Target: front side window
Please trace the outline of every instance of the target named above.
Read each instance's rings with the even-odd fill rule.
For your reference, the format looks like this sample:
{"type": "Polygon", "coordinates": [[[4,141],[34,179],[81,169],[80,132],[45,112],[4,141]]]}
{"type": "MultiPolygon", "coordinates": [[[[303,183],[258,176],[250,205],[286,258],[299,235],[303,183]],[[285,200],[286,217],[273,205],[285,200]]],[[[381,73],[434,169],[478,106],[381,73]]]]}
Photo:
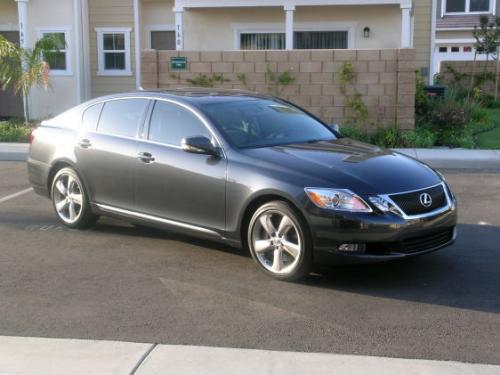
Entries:
{"type": "Polygon", "coordinates": [[[123,99],[119,100],[113,100],[105,103],[100,116],[97,129],[98,132],[106,134],[128,137],[136,137],[142,122],[148,103],[148,99],[123,99]]]}
{"type": "Polygon", "coordinates": [[[156,101],[151,117],[148,139],[157,142],[181,147],[182,139],[191,137],[204,136],[211,139],[210,132],[197,116],[187,109],[173,103],[161,101],[156,101]]]}
{"type": "Polygon", "coordinates": [[[98,54],[98,75],[131,75],[130,60],[130,29],[115,29],[101,28],[96,30],[97,34],[98,54]]]}
{"type": "Polygon", "coordinates": [[[44,57],[46,62],[50,65],[51,73],[55,75],[60,75],[71,74],[70,70],[69,57],[69,42],[68,31],[59,31],[45,30],[39,34],[42,37],[46,37],[50,38],[54,41],[56,49],[52,50],[46,55],[44,57]]]}
{"type": "Polygon", "coordinates": [[[219,102],[202,104],[201,108],[230,143],[239,148],[248,148],[261,147],[336,139],[335,135],[328,127],[298,108],[282,101],[256,98],[239,98],[232,101],[219,102]]]}
{"type": "Polygon", "coordinates": [[[490,0],[442,0],[446,2],[445,9],[446,13],[475,13],[479,12],[484,13],[490,11],[490,0]]]}

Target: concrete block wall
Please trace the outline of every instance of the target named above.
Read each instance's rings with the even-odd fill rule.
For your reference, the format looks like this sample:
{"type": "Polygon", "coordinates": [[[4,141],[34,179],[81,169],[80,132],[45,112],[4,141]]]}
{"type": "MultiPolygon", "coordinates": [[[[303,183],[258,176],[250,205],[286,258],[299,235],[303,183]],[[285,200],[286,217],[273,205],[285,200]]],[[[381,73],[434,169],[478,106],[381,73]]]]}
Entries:
{"type": "MultiPolygon", "coordinates": [[[[455,83],[453,74],[447,71],[448,66],[459,73],[470,75],[468,77],[463,79],[460,83],[463,87],[470,87],[470,76],[473,70],[473,61],[443,61],[441,64],[441,74],[443,83],[447,85],[455,83]]],[[[496,72],[496,61],[476,61],[476,74],[479,75],[485,72],[491,73],[491,75],[494,79],[496,72]]],[[[488,80],[483,84],[482,89],[483,92],[490,95],[494,95],[495,91],[495,84],[494,80],[488,80]]]]}
{"type": "Polygon", "coordinates": [[[269,79],[268,69],[277,73],[288,71],[295,78],[294,82],[281,88],[277,95],[306,109],[329,123],[345,123],[352,110],[347,104],[346,96],[361,94],[362,99],[368,109],[370,120],[369,127],[398,125],[401,129],[414,129],[414,113],[416,54],[414,49],[389,49],[385,50],[313,50],[271,51],[166,51],[146,50],[142,52],[142,87],[146,89],[190,87],[187,80],[203,75],[210,77],[214,74],[222,74],[226,81],[217,83],[213,87],[248,90],[264,93],[276,94],[276,88],[269,79]],[[352,63],[355,75],[352,82],[346,85],[345,91],[341,89],[341,72],[343,65],[348,62],[352,63]],[[179,56],[186,57],[188,62],[187,70],[172,70],[170,66],[170,58],[179,56]]]}

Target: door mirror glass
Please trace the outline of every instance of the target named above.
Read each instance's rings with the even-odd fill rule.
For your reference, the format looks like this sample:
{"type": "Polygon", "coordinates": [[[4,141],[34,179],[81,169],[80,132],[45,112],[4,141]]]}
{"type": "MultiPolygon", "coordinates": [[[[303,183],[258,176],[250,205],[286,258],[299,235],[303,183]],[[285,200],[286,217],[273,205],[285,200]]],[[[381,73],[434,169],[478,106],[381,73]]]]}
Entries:
{"type": "Polygon", "coordinates": [[[182,139],[181,145],[183,150],[190,153],[203,154],[217,156],[219,156],[219,152],[218,148],[214,146],[209,138],[202,136],[198,136],[194,137],[190,137],[182,139]]]}

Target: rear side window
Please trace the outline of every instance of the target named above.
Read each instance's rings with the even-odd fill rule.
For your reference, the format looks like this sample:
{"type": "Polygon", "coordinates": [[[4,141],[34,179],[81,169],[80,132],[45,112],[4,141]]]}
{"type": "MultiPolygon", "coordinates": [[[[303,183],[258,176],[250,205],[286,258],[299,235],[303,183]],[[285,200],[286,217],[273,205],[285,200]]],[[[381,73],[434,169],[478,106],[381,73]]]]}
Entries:
{"type": "Polygon", "coordinates": [[[148,140],[154,141],[171,145],[180,146],[183,138],[198,136],[204,136],[211,138],[210,133],[204,124],[199,119],[199,118],[190,111],[178,105],[169,102],[157,101],[151,116],[148,140]]]}
{"type": "Polygon", "coordinates": [[[99,120],[99,124],[97,130],[101,133],[129,137],[135,137],[137,134],[145,113],[148,103],[148,99],[125,99],[123,100],[114,100],[105,103],[99,120]]]}
{"type": "Polygon", "coordinates": [[[96,130],[99,117],[103,106],[102,102],[98,104],[94,105],[85,110],[82,121],[83,125],[84,130],[94,131],[96,130]]]}

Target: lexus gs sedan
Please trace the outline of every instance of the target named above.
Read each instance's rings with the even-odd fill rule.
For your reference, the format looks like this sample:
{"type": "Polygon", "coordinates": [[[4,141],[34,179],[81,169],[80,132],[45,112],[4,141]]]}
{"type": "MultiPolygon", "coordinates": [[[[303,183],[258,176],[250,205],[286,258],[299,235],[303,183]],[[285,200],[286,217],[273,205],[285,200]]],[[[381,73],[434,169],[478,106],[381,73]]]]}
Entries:
{"type": "Polygon", "coordinates": [[[143,91],[102,97],[85,103],[41,124],[32,134],[28,165],[30,181],[36,192],[51,199],[57,218],[69,228],[89,228],[103,215],[116,217],[134,223],[172,230],[248,248],[256,264],[267,274],[282,280],[296,280],[307,275],[315,264],[328,264],[374,262],[399,259],[428,253],[452,244],[456,236],[457,207],[455,197],[443,177],[427,165],[398,153],[343,137],[336,126],[329,126],[297,106],[275,97],[234,90],[183,89],[167,91],[143,91]]]}

